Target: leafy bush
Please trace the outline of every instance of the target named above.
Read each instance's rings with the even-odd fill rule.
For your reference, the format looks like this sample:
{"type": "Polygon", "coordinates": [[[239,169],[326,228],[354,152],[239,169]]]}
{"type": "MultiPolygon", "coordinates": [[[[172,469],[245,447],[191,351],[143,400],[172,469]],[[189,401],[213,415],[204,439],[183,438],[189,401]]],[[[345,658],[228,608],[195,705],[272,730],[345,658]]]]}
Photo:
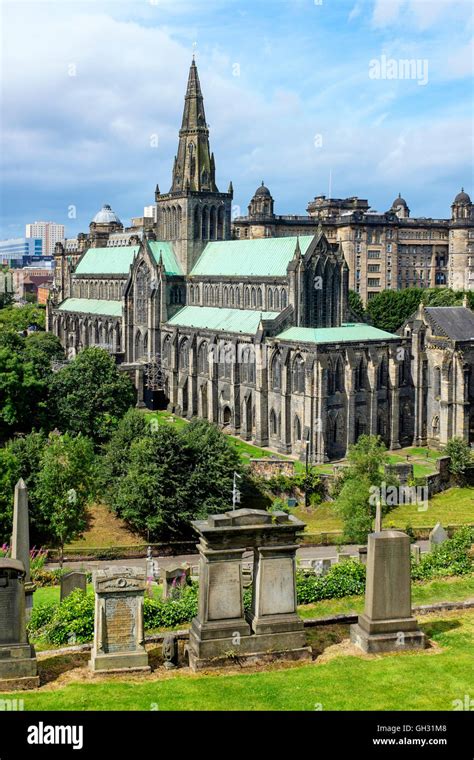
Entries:
{"type": "MultiPolygon", "coordinates": [[[[44,611],[39,615],[40,622],[44,620],[42,629],[36,633],[42,638],[55,645],[88,643],[93,637],[94,623],[94,595],[85,593],[81,589],[76,589],[59,604],[50,605],[53,609],[48,621],[48,612],[44,611]]],[[[32,614],[30,622],[30,631],[34,630],[33,625],[37,623],[32,614]]]]}
{"type": "Polygon", "coordinates": [[[437,577],[470,574],[474,568],[474,562],[468,553],[474,537],[474,530],[468,526],[462,526],[452,538],[437,546],[430,552],[422,555],[419,564],[413,561],[412,568],[412,580],[426,580],[437,577]]]}
{"type": "Polygon", "coordinates": [[[306,604],[316,602],[324,599],[339,598],[346,596],[363,594],[365,589],[366,568],[364,564],[350,560],[345,562],[334,565],[325,576],[318,576],[301,571],[297,571],[296,583],[298,604],[306,604]]]}
{"type": "Polygon", "coordinates": [[[194,583],[184,587],[179,597],[175,599],[161,600],[145,597],[144,602],[144,625],[145,629],[151,629],[167,627],[172,627],[189,621],[197,615],[198,607],[198,584],[194,583]]]}

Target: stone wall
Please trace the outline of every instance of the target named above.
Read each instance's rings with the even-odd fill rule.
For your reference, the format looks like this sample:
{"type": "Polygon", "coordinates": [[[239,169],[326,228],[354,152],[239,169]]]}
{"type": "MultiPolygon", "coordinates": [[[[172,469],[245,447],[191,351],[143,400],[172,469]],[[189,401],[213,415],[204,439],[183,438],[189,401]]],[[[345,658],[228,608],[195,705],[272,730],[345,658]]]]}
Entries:
{"type": "Polygon", "coordinates": [[[250,468],[252,474],[265,479],[268,480],[276,476],[283,475],[289,477],[294,477],[294,461],[290,460],[264,458],[259,459],[250,459],[250,468]]]}

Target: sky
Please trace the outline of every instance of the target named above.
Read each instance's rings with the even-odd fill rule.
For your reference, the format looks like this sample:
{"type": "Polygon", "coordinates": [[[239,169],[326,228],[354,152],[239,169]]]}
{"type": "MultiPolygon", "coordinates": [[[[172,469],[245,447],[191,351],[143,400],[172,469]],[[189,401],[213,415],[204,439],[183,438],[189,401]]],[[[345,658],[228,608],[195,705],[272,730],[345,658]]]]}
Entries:
{"type": "Polygon", "coordinates": [[[3,180],[0,201],[0,238],[23,236],[26,222],[49,220],[65,224],[68,238],[87,230],[91,219],[104,203],[109,203],[125,225],[153,202],[156,183],[164,193],[169,190],[190,62],[195,51],[216,165],[217,186],[224,192],[234,182],[234,215],[246,214],[248,203],[262,179],[271,190],[277,214],[302,214],[315,195],[364,198],[378,211],[387,211],[400,191],[415,216],[449,218],[451,201],[462,186],[474,197],[473,148],[473,4],[466,0],[70,0],[2,0],[0,169],[3,180]],[[401,62],[414,61],[407,70],[401,62]]]}

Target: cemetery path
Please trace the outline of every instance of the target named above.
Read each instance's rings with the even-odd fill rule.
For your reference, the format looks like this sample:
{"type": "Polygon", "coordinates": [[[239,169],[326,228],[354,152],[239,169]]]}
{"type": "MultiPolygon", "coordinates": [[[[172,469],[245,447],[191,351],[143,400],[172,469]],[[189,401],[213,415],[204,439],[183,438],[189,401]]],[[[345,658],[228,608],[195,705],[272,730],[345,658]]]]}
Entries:
{"type": "MultiPolygon", "coordinates": [[[[111,560],[90,560],[68,561],[64,562],[64,567],[71,570],[82,568],[88,570],[98,569],[106,567],[136,566],[145,568],[145,557],[140,558],[130,558],[111,560]]],[[[297,557],[301,559],[313,559],[336,558],[338,551],[347,552],[355,557],[358,557],[358,545],[346,545],[339,549],[335,546],[331,546],[301,547],[297,552],[297,557]]],[[[199,558],[199,554],[187,555],[183,555],[160,557],[153,557],[157,560],[160,567],[164,568],[185,562],[194,565],[198,564],[199,558]]],[[[426,539],[416,542],[421,548],[422,553],[429,550],[429,543],[426,539]]],[[[51,569],[58,567],[58,563],[48,563],[48,568],[51,569]]]]}

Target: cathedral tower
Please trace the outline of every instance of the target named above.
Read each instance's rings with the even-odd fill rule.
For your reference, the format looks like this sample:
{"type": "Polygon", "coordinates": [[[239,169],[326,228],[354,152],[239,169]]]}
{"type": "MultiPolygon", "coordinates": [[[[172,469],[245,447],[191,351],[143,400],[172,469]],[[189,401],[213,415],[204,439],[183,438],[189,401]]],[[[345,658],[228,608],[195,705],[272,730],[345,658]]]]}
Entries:
{"type": "Polygon", "coordinates": [[[231,239],[231,209],[233,194],[231,183],[227,193],[220,193],[216,185],[214,155],[210,152],[209,133],[205,115],[203,98],[196,64],[193,58],[189,73],[182,123],[179,133],[178,151],[174,161],[171,187],[168,193],[162,195],[157,185],[155,196],[157,211],[157,239],[171,241],[177,256],[185,273],[189,272],[208,241],[231,239]]]}

